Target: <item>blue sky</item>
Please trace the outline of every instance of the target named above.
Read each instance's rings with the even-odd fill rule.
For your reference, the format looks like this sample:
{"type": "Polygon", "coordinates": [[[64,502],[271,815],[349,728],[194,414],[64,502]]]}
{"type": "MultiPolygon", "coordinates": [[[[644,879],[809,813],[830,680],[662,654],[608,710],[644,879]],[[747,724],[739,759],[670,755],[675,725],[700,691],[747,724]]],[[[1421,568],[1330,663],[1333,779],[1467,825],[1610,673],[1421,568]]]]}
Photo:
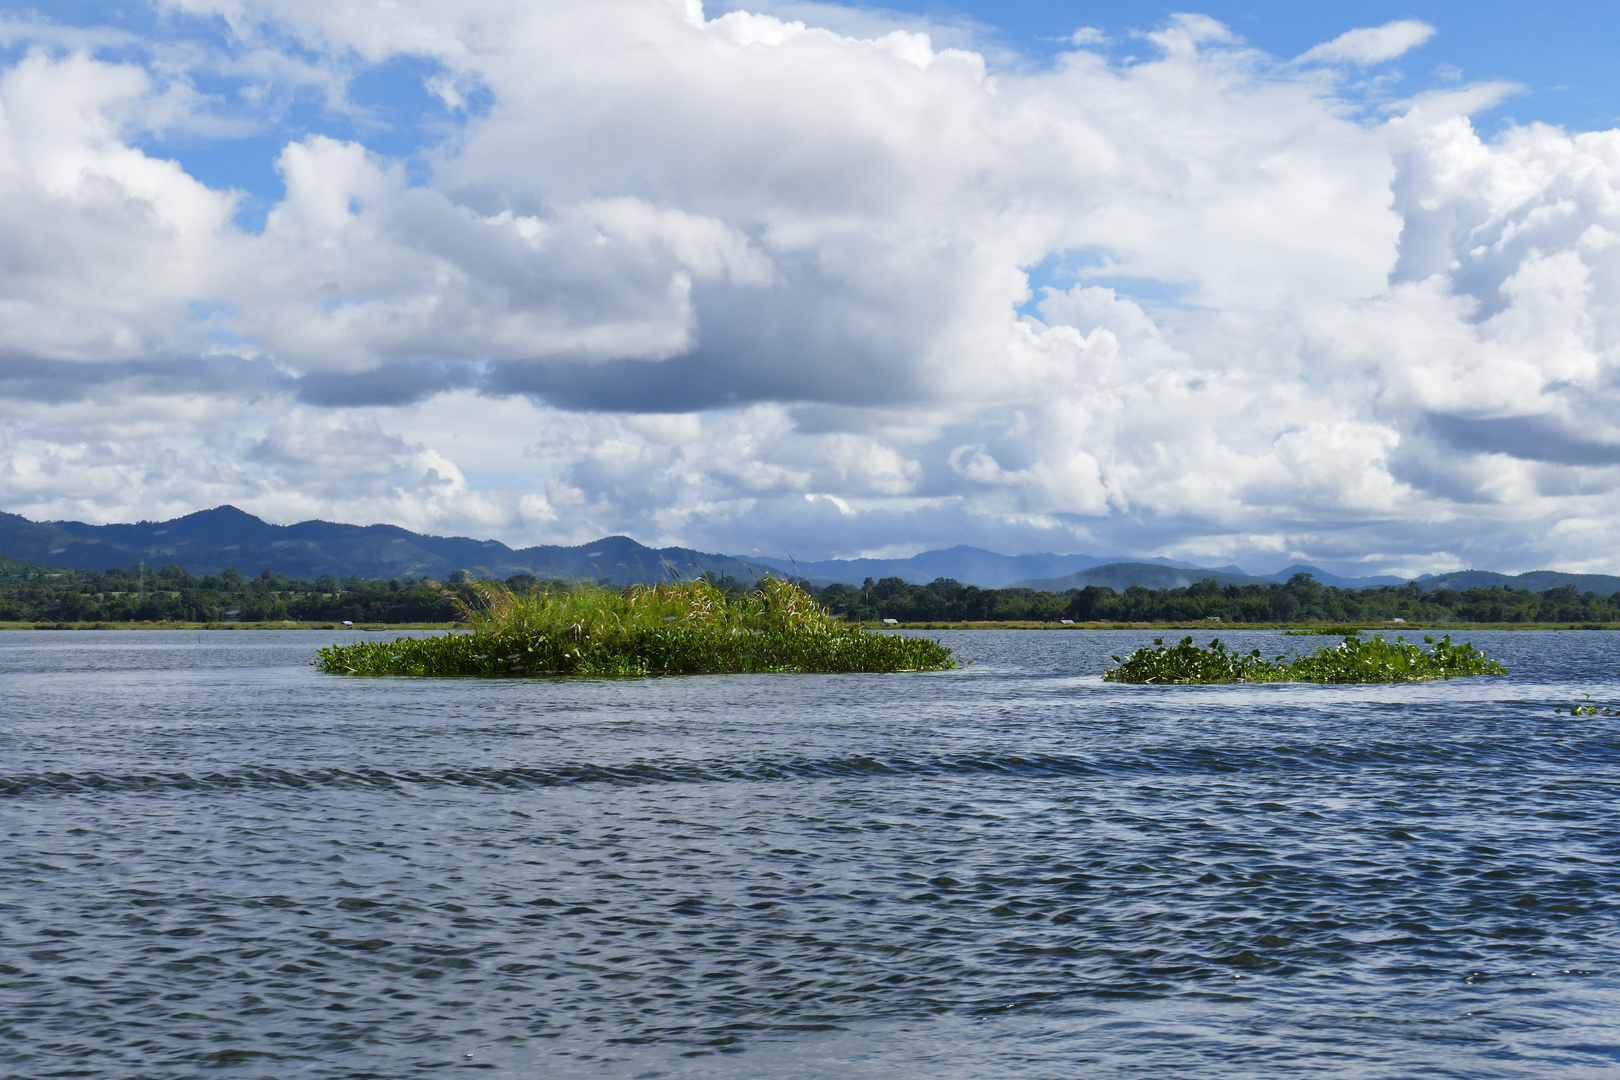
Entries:
{"type": "Polygon", "coordinates": [[[901,10],[963,16],[996,28],[1019,52],[1038,53],[1056,47],[1072,25],[1095,25],[1113,35],[1150,28],[1175,11],[1199,11],[1225,22],[1256,47],[1280,57],[1292,57],[1351,28],[1405,19],[1420,19],[1438,28],[1436,37],[1404,58],[1400,65],[1413,90],[1462,79],[1507,79],[1524,84],[1525,93],[1495,112],[1524,121],[1537,120],[1583,130],[1612,127],[1620,116],[1620,69],[1614,62],[1616,41],[1620,41],[1620,6],[1583,0],[1542,0],[1534,4],[1496,0],[1365,0],[1355,3],[1302,3],[1295,0],[1220,2],[1180,5],[1123,0],[1107,3],[1039,2],[893,5],[901,10]]]}
{"type": "MultiPolygon", "coordinates": [[[[136,2],[65,0],[44,5],[5,1],[0,10],[18,18],[92,30],[115,30],[129,35],[129,40],[98,51],[100,56],[145,61],[166,45],[196,46],[223,63],[194,67],[185,76],[209,100],[205,111],[235,129],[222,133],[194,129],[137,133],[132,141],[150,154],[180,160],[192,175],[214,187],[236,189],[246,194],[236,219],[246,228],[261,228],[266,211],[284,192],[274,162],[285,143],[316,134],[362,143],[375,152],[400,161],[418,183],[428,176],[422,153],[443,141],[447,133],[488,106],[475,92],[462,110],[453,110],[426,88],[441,66],[434,58],[406,53],[371,62],[355,56],[321,57],[290,36],[276,42],[295,60],[325,68],[338,61],[333,73],[342,83],[342,102],[334,102],[325,86],[291,83],[267,86],[255,71],[231,70],[227,61],[241,49],[226,19],[215,12],[193,13],[136,2]],[[243,95],[267,89],[268,95],[248,103],[243,95]]],[[[20,36],[1,55],[20,56],[34,43],[20,36]]]]}
{"type": "Polygon", "coordinates": [[[364,0],[0,3],[0,508],[34,517],[111,521],[162,517],[229,502],[279,522],[321,516],[535,544],[627,533],[647,542],[814,558],[905,554],[964,542],[1001,551],[1120,552],[1271,570],[1303,559],[1342,573],[1417,573],[1462,568],[1620,570],[1611,542],[1620,507],[1620,81],[1609,62],[1620,10],[1592,5],[1212,3],[1177,12],[1151,3],[849,6],[768,0],[749,8],[675,0],[400,0],[384,10],[364,0]]]}
{"type": "Polygon", "coordinates": [[[1487,123],[1507,117],[1558,124],[1580,130],[1607,128],[1620,121],[1620,66],[1615,63],[1615,48],[1620,39],[1620,5],[1580,0],[1543,0],[1534,4],[1504,0],[1366,0],[1344,3],[1315,3],[1296,0],[1223,0],[1186,4],[1117,0],[1104,3],[1054,0],[979,1],[944,4],[896,2],[886,7],[947,22],[964,21],[989,29],[991,38],[1028,57],[1044,57],[1061,48],[1077,26],[1094,26],[1117,38],[1119,53],[1132,51],[1131,31],[1150,30],[1175,12],[1199,12],[1221,20],[1254,46],[1281,58],[1291,58],[1350,29],[1405,19],[1420,19],[1439,30],[1433,40],[1404,57],[1398,65],[1412,91],[1455,81],[1506,79],[1523,84],[1526,93],[1483,115],[1487,123]]]}

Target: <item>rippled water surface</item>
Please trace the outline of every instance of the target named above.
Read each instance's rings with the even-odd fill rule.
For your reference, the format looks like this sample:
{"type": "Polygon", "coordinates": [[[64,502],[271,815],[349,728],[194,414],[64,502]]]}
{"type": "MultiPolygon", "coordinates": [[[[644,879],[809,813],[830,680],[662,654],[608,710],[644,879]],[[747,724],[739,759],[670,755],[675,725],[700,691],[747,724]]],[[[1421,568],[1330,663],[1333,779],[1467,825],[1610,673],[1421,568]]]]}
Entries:
{"type": "MultiPolygon", "coordinates": [[[[1152,637],[1137,632],[940,632],[970,665],[958,672],[885,676],[735,676],[603,681],[363,681],[316,674],[307,661],[334,632],[14,632],[0,635],[0,1075],[11,1077],[420,1077],[467,1069],[499,1076],[790,1077],[1612,1077],[1620,1066],[1620,719],[1553,714],[1576,694],[1620,698],[1620,633],[1474,633],[1514,675],[1401,687],[1119,687],[1099,681],[1108,659],[1152,637]]],[[[1234,632],[1229,640],[1274,651],[1323,641],[1234,632]]]]}

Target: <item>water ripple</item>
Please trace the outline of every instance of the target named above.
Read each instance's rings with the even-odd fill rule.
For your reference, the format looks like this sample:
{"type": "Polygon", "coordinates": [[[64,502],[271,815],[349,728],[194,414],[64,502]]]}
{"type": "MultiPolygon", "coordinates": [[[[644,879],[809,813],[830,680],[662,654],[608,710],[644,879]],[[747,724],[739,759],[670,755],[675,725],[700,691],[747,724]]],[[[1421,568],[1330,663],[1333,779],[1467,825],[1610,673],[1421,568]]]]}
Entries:
{"type": "MultiPolygon", "coordinates": [[[[1007,755],[871,755],[743,761],[713,760],[664,765],[642,762],[619,764],[572,763],[519,767],[465,767],[438,771],[323,768],[296,771],[270,766],[205,773],[44,773],[0,775],[0,796],[113,792],[222,791],[267,788],[415,789],[445,787],[498,790],[589,784],[703,783],[873,777],[934,777],[987,775],[1033,779],[1270,771],[1440,766],[1504,769],[1522,765],[1539,754],[1550,754],[1558,763],[1612,764],[1620,753],[1620,742],[1603,738],[1574,747],[1561,744],[1546,748],[1504,747],[1496,743],[1380,744],[1253,748],[1149,747],[1124,755],[1011,754],[1007,755]]],[[[1583,786],[1611,786],[1600,780],[1587,780],[1583,786]]]]}
{"type": "Polygon", "coordinates": [[[1514,680],[1405,688],[1119,689],[1088,678],[1129,635],[956,635],[975,667],[942,678],[761,678],[507,683],[331,680],[306,667],[317,635],[100,635],[93,654],[75,653],[74,634],[0,636],[0,795],[0,1076],[418,1077],[463,1067],[503,1076],[1090,1076],[1607,1077],[1618,1058],[1620,719],[1555,717],[1549,706],[1577,686],[1612,695],[1620,637],[1502,635],[1514,680]]]}

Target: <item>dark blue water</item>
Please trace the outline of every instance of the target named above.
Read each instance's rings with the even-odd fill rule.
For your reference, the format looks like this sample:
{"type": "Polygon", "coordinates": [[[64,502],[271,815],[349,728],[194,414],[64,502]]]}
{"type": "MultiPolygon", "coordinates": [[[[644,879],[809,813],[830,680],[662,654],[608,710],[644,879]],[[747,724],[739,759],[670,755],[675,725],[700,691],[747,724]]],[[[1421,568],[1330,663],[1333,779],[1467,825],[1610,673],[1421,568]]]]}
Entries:
{"type": "MultiPolygon", "coordinates": [[[[1620,700],[1620,633],[1471,634],[1514,675],[1411,687],[1122,687],[1097,680],[1108,659],[1152,635],[1090,632],[941,632],[972,667],[942,674],[587,681],[408,681],[321,677],[307,663],[334,632],[17,632],[0,635],[0,1077],[424,1077],[471,1069],[494,1076],[793,1077],[1612,1077],[1620,1055],[1620,719],[1553,714],[1576,694],[1620,700]]],[[[1235,633],[1228,640],[1273,651],[1322,641],[1235,633]]]]}

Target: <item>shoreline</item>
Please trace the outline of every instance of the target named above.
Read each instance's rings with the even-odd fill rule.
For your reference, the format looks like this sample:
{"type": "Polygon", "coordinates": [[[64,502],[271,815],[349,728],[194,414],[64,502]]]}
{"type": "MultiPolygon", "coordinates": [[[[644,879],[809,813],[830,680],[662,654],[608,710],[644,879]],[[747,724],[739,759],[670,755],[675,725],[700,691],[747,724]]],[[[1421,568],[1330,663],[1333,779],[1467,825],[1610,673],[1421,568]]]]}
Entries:
{"type": "Polygon", "coordinates": [[[1068,624],[1025,621],[979,622],[939,622],[900,623],[892,625],[862,623],[866,628],[898,630],[950,630],[987,629],[1068,631],[1079,630],[1117,630],[1206,631],[1216,633],[1235,630],[1248,631],[1319,631],[1323,637],[1341,637],[1345,635],[1327,629],[1353,626],[1365,633],[1374,632],[1401,633],[1409,631],[1508,630],[1620,630],[1620,623],[1524,623],[1408,622],[1395,624],[1370,622],[1290,623],[1141,622],[1089,622],[1068,624]]]}
{"type": "MultiPolygon", "coordinates": [[[[990,621],[968,622],[940,621],[890,624],[867,622],[855,624],[870,630],[1037,630],[1060,631],[1134,630],[1191,631],[1321,631],[1324,638],[1344,635],[1328,632],[1328,627],[1355,626],[1363,632],[1403,633],[1410,631],[1605,631],[1620,630],[1620,622],[1566,623],[1443,623],[1439,622],[1373,623],[1308,623],[1116,622],[1057,623],[1030,621],[990,621]]],[[[164,630],[235,631],[320,630],[378,632],[411,631],[468,631],[463,623],[364,623],[348,626],[331,622],[302,622],[285,620],[277,622],[0,622],[0,631],[37,630],[164,630]]]]}
{"type": "Polygon", "coordinates": [[[375,632],[413,630],[468,630],[463,623],[365,623],[349,626],[331,622],[302,622],[285,620],[277,622],[183,622],[175,621],[129,622],[101,621],[79,622],[0,622],[0,631],[37,630],[102,630],[117,631],[140,630],[173,630],[232,631],[327,630],[375,632]]]}

